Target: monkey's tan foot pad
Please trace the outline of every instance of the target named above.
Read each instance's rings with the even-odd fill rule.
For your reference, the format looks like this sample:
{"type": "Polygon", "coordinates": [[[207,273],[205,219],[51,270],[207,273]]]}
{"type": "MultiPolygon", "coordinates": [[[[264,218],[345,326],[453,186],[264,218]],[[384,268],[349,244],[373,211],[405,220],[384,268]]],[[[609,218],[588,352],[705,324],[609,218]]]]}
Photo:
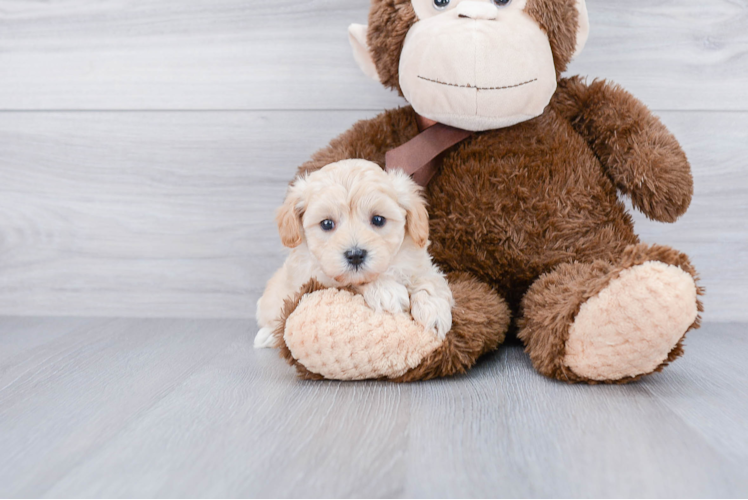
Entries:
{"type": "Polygon", "coordinates": [[[408,313],[395,314],[374,312],[365,302],[362,296],[332,288],[308,293],[301,298],[295,310],[287,317],[283,334],[283,339],[294,360],[302,365],[306,370],[323,378],[337,380],[357,380],[399,377],[417,366],[443,343],[434,333],[415,323],[408,313]]]}
{"type": "Polygon", "coordinates": [[[579,376],[596,381],[615,381],[653,372],[667,360],[669,354],[678,344],[698,316],[697,287],[692,276],[678,267],[655,261],[650,261],[625,270],[604,289],[582,305],[569,331],[564,364],[579,376]]]}

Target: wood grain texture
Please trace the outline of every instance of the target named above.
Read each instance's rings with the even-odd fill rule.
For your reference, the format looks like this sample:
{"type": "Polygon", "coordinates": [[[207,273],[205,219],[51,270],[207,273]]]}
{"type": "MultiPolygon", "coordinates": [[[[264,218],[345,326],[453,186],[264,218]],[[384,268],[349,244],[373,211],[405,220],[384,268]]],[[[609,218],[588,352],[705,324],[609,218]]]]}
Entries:
{"type": "MultiPolygon", "coordinates": [[[[372,116],[373,112],[217,112],[131,113],[0,113],[0,314],[41,315],[248,317],[254,314],[254,304],[268,279],[285,257],[272,218],[297,165],[358,119],[372,116]]],[[[645,241],[667,243],[691,254],[707,288],[707,321],[747,320],[748,283],[748,170],[745,166],[748,155],[748,113],[664,112],[663,119],[681,140],[694,166],[697,193],[689,213],[674,226],[650,222],[637,214],[637,227],[645,241]]]]}
{"type": "MultiPolygon", "coordinates": [[[[47,2],[24,0],[0,0],[0,109],[380,109],[400,104],[399,98],[361,75],[351,57],[346,28],[352,22],[366,23],[369,0],[165,0],[161,1],[129,0],[47,2]]],[[[651,0],[607,1],[588,1],[593,31],[588,46],[569,72],[613,79],[627,87],[653,108],[661,110],[699,109],[748,110],[745,80],[748,69],[748,5],[745,0],[651,0]]]]}
{"type": "MultiPolygon", "coordinates": [[[[163,397],[182,383],[197,367],[201,366],[234,340],[246,338],[246,328],[237,328],[237,322],[214,320],[209,324],[188,320],[108,321],[80,327],[64,335],[57,335],[58,321],[47,319],[47,336],[37,328],[36,337],[47,338],[48,342],[15,357],[16,366],[4,375],[0,387],[0,450],[0,490],[2,495],[39,496],[85,460],[103,443],[118,435],[163,397]],[[35,456],[27,452],[37,446],[41,454],[35,456]]],[[[13,334],[24,334],[24,328],[19,324],[13,334]]],[[[3,334],[0,343],[4,342],[7,334],[3,334]]]]}
{"type": "Polygon", "coordinates": [[[503,348],[465,376],[417,384],[304,382],[273,352],[252,350],[249,320],[78,320],[1,318],[0,353],[10,340],[33,330],[37,345],[12,357],[11,382],[0,385],[0,497],[680,497],[745,497],[748,493],[748,431],[744,424],[748,370],[743,362],[747,354],[746,324],[709,324],[688,338],[687,355],[663,373],[629,386],[569,386],[538,376],[519,346],[503,348]]]}
{"type": "Polygon", "coordinates": [[[284,258],[272,217],[296,168],[334,131],[347,129],[355,115],[342,113],[298,119],[294,114],[228,113],[0,114],[0,269],[0,311],[7,314],[31,314],[47,310],[66,315],[83,308],[95,315],[196,316],[250,316],[265,282],[284,258]]]}

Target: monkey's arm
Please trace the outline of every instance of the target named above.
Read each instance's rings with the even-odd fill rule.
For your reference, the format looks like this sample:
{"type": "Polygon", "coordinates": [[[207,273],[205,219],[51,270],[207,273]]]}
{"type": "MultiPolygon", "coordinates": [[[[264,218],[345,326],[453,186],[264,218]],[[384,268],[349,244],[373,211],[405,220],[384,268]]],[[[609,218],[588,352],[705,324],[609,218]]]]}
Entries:
{"type": "Polygon", "coordinates": [[[326,147],[314,154],[311,159],[303,164],[299,169],[298,174],[315,171],[331,163],[348,159],[363,159],[377,163],[384,168],[386,152],[403,144],[417,135],[418,131],[414,110],[408,106],[401,108],[389,110],[371,119],[357,122],[347,131],[335,139],[326,147]]]}
{"type": "Polygon", "coordinates": [[[587,85],[579,76],[561,80],[553,102],[554,109],[569,120],[576,131],[584,137],[603,164],[609,177],[621,192],[630,196],[634,206],[651,219],[664,222],[673,222],[686,211],[690,204],[693,192],[693,181],[689,164],[685,154],[675,138],[660,121],[646,106],[619,86],[603,81],[596,80],[587,85]]]}

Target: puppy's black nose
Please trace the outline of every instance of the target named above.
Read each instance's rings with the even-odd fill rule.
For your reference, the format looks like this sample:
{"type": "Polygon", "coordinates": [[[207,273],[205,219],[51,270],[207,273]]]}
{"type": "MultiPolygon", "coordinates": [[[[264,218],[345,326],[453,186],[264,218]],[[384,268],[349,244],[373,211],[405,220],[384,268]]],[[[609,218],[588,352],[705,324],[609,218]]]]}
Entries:
{"type": "Polygon", "coordinates": [[[349,250],[344,253],[344,255],[349,264],[355,267],[361,266],[365,260],[367,255],[367,251],[359,248],[355,248],[349,250]]]}

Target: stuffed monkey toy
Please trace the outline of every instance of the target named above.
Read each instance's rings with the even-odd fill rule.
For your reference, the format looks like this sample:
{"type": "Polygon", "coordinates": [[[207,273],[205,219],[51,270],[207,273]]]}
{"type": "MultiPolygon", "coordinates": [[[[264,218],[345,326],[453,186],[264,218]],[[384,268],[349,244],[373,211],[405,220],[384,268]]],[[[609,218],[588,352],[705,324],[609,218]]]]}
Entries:
{"type": "Polygon", "coordinates": [[[696,271],[685,254],[666,246],[641,244],[619,192],[650,219],[672,223],[688,209],[694,188],[689,163],[677,140],[643,104],[616,84],[560,76],[586,43],[589,28],[585,0],[372,0],[368,26],[352,25],[348,31],[356,60],[366,74],[402,95],[411,104],[358,123],[299,168],[300,175],[344,159],[363,158],[377,163],[383,168],[405,168],[422,185],[429,205],[431,254],[448,277],[454,298],[453,327],[443,341],[414,324],[407,314],[375,313],[356,294],[309,283],[286,303],[280,327],[275,331],[276,345],[304,379],[385,379],[404,382],[464,373],[482,355],[498,348],[510,333],[521,339],[535,368],[543,375],[567,382],[626,383],[658,371],[683,353],[682,343],[687,331],[698,327],[701,307],[696,271]]]}

